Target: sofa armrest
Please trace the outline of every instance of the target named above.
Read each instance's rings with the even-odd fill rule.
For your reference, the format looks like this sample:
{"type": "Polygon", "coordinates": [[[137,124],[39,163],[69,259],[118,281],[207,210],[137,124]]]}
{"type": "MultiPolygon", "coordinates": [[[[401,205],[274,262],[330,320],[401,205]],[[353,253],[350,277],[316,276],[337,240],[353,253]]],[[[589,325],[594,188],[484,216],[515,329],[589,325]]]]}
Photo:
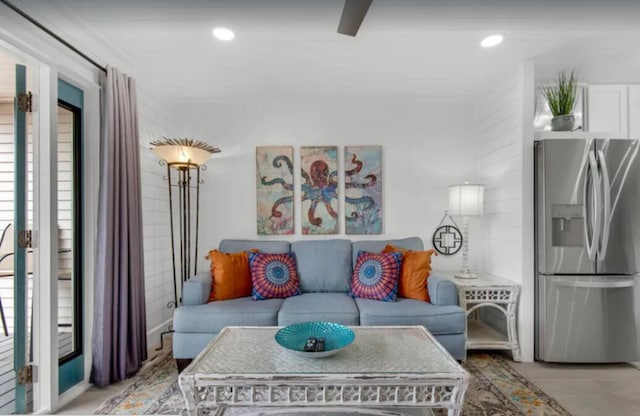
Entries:
{"type": "Polygon", "coordinates": [[[207,271],[205,272],[201,272],[192,277],[184,283],[183,287],[182,300],[182,305],[198,305],[207,303],[211,289],[212,282],[211,271],[207,271]]]}
{"type": "Polygon", "coordinates": [[[458,305],[458,298],[457,289],[455,283],[445,277],[432,272],[427,280],[428,290],[431,304],[439,306],[450,305],[458,305]]]}

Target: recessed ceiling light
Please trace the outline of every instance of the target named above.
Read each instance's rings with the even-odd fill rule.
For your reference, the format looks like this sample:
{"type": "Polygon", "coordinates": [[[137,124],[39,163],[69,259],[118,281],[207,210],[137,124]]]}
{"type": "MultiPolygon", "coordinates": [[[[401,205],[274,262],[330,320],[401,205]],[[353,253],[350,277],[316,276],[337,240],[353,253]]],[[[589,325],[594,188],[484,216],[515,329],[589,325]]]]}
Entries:
{"type": "Polygon", "coordinates": [[[488,48],[496,46],[502,43],[503,39],[504,39],[502,35],[498,34],[494,34],[486,37],[481,41],[480,45],[485,48],[488,48]]]}
{"type": "Polygon", "coordinates": [[[234,40],[235,36],[234,32],[227,28],[221,27],[216,27],[218,28],[214,28],[212,32],[213,36],[220,40],[225,41],[229,41],[234,40]]]}

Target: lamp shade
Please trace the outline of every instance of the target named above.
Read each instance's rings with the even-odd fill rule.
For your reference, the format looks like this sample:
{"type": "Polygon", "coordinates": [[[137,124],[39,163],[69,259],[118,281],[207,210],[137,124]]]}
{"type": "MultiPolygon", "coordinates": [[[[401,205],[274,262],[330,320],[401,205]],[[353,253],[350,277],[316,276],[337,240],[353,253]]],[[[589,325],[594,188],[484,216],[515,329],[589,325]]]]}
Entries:
{"type": "Polygon", "coordinates": [[[181,167],[186,167],[190,165],[199,167],[208,161],[213,153],[219,153],[220,149],[212,146],[205,142],[197,140],[185,139],[179,138],[175,139],[171,138],[164,138],[150,143],[152,152],[160,159],[177,168],[181,167]]]}
{"type": "Polygon", "coordinates": [[[484,201],[484,185],[472,184],[464,183],[466,184],[458,185],[453,185],[449,187],[449,215],[468,216],[478,216],[483,215],[484,201]]]}
{"type": "Polygon", "coordinates": [[[173,164],[185,164],[189,163],[200,166],[208,161],[213,153],[204,150],[192,147],[175,145],[164,145],[162,146],[157,146],[153,148],[153,152],[159,159],[164,160],[168,163],[173,164]]]}

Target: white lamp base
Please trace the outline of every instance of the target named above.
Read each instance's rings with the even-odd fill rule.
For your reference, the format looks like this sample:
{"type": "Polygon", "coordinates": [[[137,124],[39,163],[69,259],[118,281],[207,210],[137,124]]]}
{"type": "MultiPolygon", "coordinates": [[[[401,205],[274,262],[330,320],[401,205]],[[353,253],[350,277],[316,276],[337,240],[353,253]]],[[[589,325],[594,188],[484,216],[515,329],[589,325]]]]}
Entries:
{"type": "Polygon", "coordinates": [[[473,279],[477,278],[477,274],[475,273],[465,271],[461,271],[454,274],[455,279],[456,278],[465,279],[473,279]]]}
{"type": "Polygon", "coordinates": [[[473,279],[477,278],[477,274],[473,273],[470,268],[468,262],[468,249],[469,245],[468,241],[469,223],[469,219],[468,215],[463,217],[462,238],[463,239],[462,246],[462,269],[453,275],[454,277],[462,279],[473,279]]]}

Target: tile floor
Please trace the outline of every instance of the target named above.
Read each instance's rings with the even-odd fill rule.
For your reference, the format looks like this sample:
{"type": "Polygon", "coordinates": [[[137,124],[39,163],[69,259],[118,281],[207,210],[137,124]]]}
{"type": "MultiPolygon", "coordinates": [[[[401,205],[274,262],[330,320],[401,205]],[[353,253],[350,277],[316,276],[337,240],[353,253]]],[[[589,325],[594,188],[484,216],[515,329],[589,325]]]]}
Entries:
{"type": "MultiPolygon", "coordinates": [[[[91,415],[104,401],[127,387],[132,383],[131,379],[120,382],[111,384],[105,388],[99,388],[92,386],[87,389],[82,395],[60,409],[56,414],[73,415],[91,415]]],[[[164,349],[159,351],[154,350],[159,344],[148,350],[148,357],[154,358],[162,354],[171,348],[172,341],[170,337],[164,339],[164,349]]],[[[153,361],[149,360],[145,365],[151,365],[153,361]]]]}
{"type": "MultiPolygon", "coordinates": [[[[640,416],[640,364],[590,365],[568,365],[536,363],[512,363],[515,369],[539,387],[547,394],[555,398],[562,405],[575,416],[640,416]]],[[[128,386],[131,381],[124,381],[102,389],[91,387],[80,397],[61,409],[57,414],[91,414],[104,400],[128,386]]]]}
{"type": "Polygon", "coordinates": [[[524,376],[539,387],[548,395],[555,398],[562,405],[575,416],[640,416],[640,366],[632,364],[596,365],[577,365],[536,363],[513,363],[513,367],[524,376]]]}

